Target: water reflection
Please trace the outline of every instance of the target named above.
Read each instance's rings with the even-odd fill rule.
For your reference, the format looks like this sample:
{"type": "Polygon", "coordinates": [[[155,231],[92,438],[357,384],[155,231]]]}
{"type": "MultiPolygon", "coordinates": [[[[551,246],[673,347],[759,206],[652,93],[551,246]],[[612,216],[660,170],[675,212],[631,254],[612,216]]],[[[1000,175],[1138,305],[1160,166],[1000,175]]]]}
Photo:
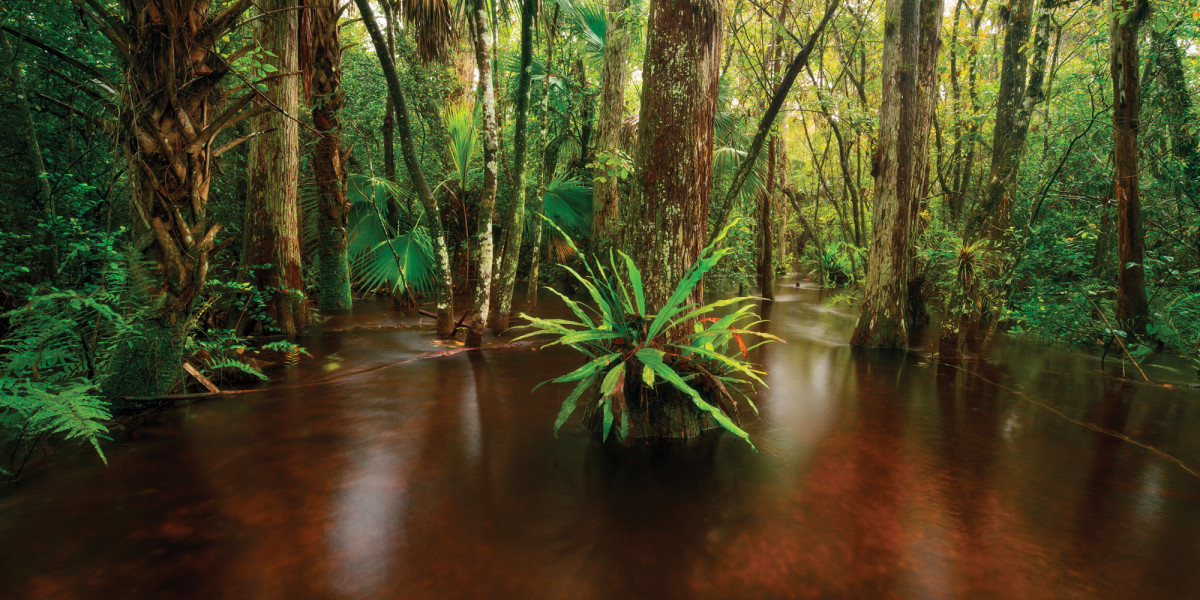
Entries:
{"type": "MultiPolygon", "coordinates": [[[[384,368],[388,364],[437,348],[412,317],[366,311],[330,324],[339,331],[303,341],[318,359],[291,376],[298,383],[349,373],[335,384],[269,390],[257,396],[211,401],[168,412],[110,449],[107,470],[85,453],[61,452],[53,470],[0,493],[0,586],[6,598],[560,598],[936,598],[1189,597],[1199,586],[1200,481],[1153,452],[1067,420],[1089,423],[1200,465],[1197,393],[1131,383],[1100,375],[1094,358],[1002,341],[995,361],[948,366],[924,363],[918,356],[855,352],[842,344],[854,322],[851,308],[822,302],[823,289],[804,284],[781,286],[775,302],[763,307],[769,331],[788,340],[752,351],[770,374],[758,398],[760,417],[745,409],[742,421],[762,452],[724,435],[693,456],[612,456],[574,419],[555,440],[550,426],[567,389],[533,385],[581,364],[570,351],[507,347],[384,368]]],[[[560,310],[544,298],[542,311],[560,310]]]]}

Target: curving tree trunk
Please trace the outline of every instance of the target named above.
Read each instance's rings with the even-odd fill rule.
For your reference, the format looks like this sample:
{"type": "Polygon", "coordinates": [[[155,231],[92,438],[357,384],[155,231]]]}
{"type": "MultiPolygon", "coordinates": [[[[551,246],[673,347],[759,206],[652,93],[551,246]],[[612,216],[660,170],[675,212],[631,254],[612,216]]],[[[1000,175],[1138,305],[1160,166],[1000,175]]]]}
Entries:
{"type": "Polygon", "coordinates": [[[250,140],[247,174],[249,191],[243,230],[242,267],[264,297],[267,315],[284,335],[293,335],[308,322],[308,310],[304,298],[299,236],[299,131],[297,117],[299,108],[298,53],[298,0],[265,0],[257,4],[261,17],[256,21],[255,40],[260,49],[270,53],[261,60],[277,69],[266,81],[266,90],[256,100],[257,105],[274,108],[251,120],[251,128],[260,134],[250,140]]]}
{"type": "MultiPolygon", "coordinates": [[[[648,307],[661,307],[703,248],[706,239],[711,182],[715,108],[717,103],[722,26],[721,4],[715,0],[651,0],[643,76],[643,90],[634,173],[635,179],[625,221],[624,246],[642,272],[648,307]]],[[[698,285],[690,301],[700,301],[704,289],[698,285]]]]}
{"type": "Polygon", "coordinates": [[[1117,307],[1116,315],[1119,325],[1143,333],[1149,316],[1143,264],[1144,238],[1140,199],[1138,145],[1141,106],[1139,76],[1139,27],[1149,7],[1144,0],[1114,0],[1110,34],[1110,67],[1113,86],[1113,130],[1115,171],[1114,194],[1117,207],[1118,260],[1117,307]]]}
{"type": "Polygon", "coordinates": [[[604,43],[604,62],[601,74],[600,102],[597,119],[597,140],[595,151],[597,166],[593,174],[593,207],[590,240],[592,251],[600,254],[604,249],[619,243],[619,177],[610,176],[606,161],[618,159],[620,149],[620,140],[625,114],[625,89],[629,78],[627,62],[629,39],[626,15],[629,5],[628,0],[609,0],[607,8],[607,30],[604,43]]]}
{"type": "MultiPolygon", "coordinates": [[[[401,146],[401,154],[416,193],[424,208],[432,242],[435,262],[436,312],[436,330],[439,337],[448,338],[454,336],[455,326],[453,315],[453,293],[448,251],[437,201],[429,187],[416,153],[410,114],[393,58],[388,50],[386,39],[377,22],[369,0],[354,0],[363,18],[363,23],[369,34],[387,84],[389,96],[393,102],[401,146]]],[[[384,11],[391,10],[383,3],[384,11]]]]}
{"type": "Polygon", "coordinates": [[[346,195],[346,171],[341,140],[340,112],[344,105],[344,95],[341,84],[341,41],[338,21],[345,7],[340,0],[305,0],[307,6],[302,14],[302,62],[307,100],[312,106],[313,126],[320,133],[313,155],[313,171],[319,195],[317,216],[320,308],[324,313],[343,313],[351,310],[352,303],[347,245],[350,204],[346,195]]]}
{"type": "Polygon", "coordinates": [[[888,0],[885,8],[881,112],[875,163],[875,190],[870,250],[863,299],[851,341],[851,345],[901,349],[907,347],[908,336],[906,318],[911,215],[913,165],[911,152],[917,113],[917,72],[919,45],[920,0],[888,0]]]}
{"type": "Polygon", "coordinates": [[[490,327],[498,333],[508,329],[511,314],[514,289],[525,224],[526,180],[527,129],[532,71],[533,22],[537,12],[538,0],[524,0],[521,11],[520,58],[520,69],[515,109],[516,117],[515,124],[512,190],[510,196],[510,203],[504,219],[505,240],[499,265],[499,274],[496,284],[496,309],[491,317],[490,327]]]}

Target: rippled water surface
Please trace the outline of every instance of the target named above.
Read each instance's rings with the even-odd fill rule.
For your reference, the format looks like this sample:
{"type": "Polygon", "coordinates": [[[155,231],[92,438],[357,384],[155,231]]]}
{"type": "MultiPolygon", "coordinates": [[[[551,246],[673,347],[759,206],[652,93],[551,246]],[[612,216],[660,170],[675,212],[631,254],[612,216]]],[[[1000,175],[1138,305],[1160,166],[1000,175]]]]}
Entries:
{"type": "MultiPolygon", "coordinates": [[[[1200,466],[1200,391],[1122,381],[1119,364],[1005,339],[989,362],[939,367],[915,352],[903,357],[854,352],[844,344],[853,321],[848,307],[827,307],[816,288],[786,286],[769,312],[771,330],[788,341],[756,351],[770,375],[758,402],[762,416],[743,420],[761,453],[726,435],[695,456],[617,460],[600,448],[575,420],[555,440],[550,427],[566,389],[533,385],[580,364],[568,351],[513,345],[395,364],[440,349],[418,317],[365,308],[301,342],[316,356],[292,371],[277,370],[272,390],[181,405],[123,434],[108,448],[109,468],[84,451],[61,451],[19,485],[0,489],[0,598],[654,598],[1200,598],[1200,481],[1175,462],[1200,466]]],[[[1150,369],[1152,379],[1187,382],[1187,373],[1150,369]]]]}

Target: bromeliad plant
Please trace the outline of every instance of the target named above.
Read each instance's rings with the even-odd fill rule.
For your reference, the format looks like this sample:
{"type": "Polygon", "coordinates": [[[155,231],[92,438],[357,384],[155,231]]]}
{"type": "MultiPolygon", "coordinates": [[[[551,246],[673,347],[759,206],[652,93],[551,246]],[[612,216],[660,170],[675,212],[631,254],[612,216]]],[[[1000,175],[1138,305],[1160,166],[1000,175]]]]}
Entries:
{"type": "MultiPolygon", "coordinates": [[[[557,337],[545,346],[566,345],[587,356],[588,362],[574,371],[542,383],[574,383],[574,388],[563,402],[554,426],[556,434],[591,389],[598,390],[591,408],[600,413],[603,441],[614,432],[622,442],[631,434],[631,410],[636,416],[655,414],[651,404],[681,397],[719,425],[754,446],[739,424],[737,393],[757,412],[748,394],[754,383],[764,385],[761,375],[746,359],[749,350],[779,337],[748,329],[761,322],[751,310],[753,297],[737,297],[705,304],[687,303],[687,299],[704,275],[728,253],[727,249],[715,250],[736,222],[727,226],[685,274],[663,307],[646,307],[641,273],[627,254],[609,252],[607,266],[600,257],[584,262],[587,277],[563,264],[589,294],[593,304],[579,303],[552,289],[565,302],[577,319],[543,319],[521,314],[532,331],[517,339],[546,335],[557,337]],[[742,305],[721,317],[711,316],[722,307],[742,305]],[[748,349],[745,339],[763,338],[748,349]]],[[[578,252],[570,238],[563,233],[571,247],[578,252]]]]}

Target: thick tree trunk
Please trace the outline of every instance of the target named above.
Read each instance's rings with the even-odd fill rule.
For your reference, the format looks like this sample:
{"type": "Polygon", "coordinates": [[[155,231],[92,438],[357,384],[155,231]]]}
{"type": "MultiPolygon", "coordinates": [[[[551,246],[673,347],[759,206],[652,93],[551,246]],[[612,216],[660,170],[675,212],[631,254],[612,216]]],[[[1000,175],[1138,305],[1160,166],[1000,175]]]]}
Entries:
{"type": "Polygon", "coordinates": [[[318,218],[319,267],[318,282],[321,310],[329,314],[348,312],[352,305],[347,245],[350,204],[346,195],[346,173],[341,138],[340,112],[344,104],[344,95],[341,84],[341,45],[338,19],[341,13],[341,0],[306,0],[308,6],[304,15],[312,48],[306,52],[305,63],[308,100],[312,107],[313,126],[320,134],[314,153],[314,176],[319,195],[318,218]]]}
{"type": "Polygon", "coordinates": [[[251,3],[241,0],[210,17],[209,4],[176,0],[126,0],[121,3],[122,19],[94,12],[93,5],[75,0],[75,7],[97,23],[125,60],[126,75],[122,89],[120,121],[121,142],[125,147],[130,167],[132,219],[139,234],[150,233],[153,240],[149,247],[163,280],[157,310],[147,320],[148,333],[121,344],[101,387],[106,396],[150,396],[162,394],[179,382],[187,323],[207,279],[210,252],[221,226],[208,220],[207,209],[210,184],[210,162],[216,153],[211,144],[220,132],[253,114],[243,110],[250,96],[233,99],[223,112],[213,115],[214,95],[230,66],[211,50],[251,3]]]}
{"type": "Polygon", "coordinates": [[[494,256],[493,225],[494,205],[498,187],[498,128],[492,70],[491,40],[489,36],[486,5],[481,4],[471,10],[473,38],[479,81],[483,120],[482,135],[483,141],[484,181],[480,196],[477,232],[478,238],[476,261],[478,270],[473,302],[473,313],[466,341],[469,347],[481,346],[483,335],[490,315],[492,290],[494,256]]]}
{"type": "Polygon", "coordinates": [[[252,119],[252,130],[262,132],[250,141],[248,172],[249,194],[243,230],[242,266],[264,297],[268,316],[283,334],[292,335],[307,323],[308,311],[305,303],[300,254],[298,185],[299,171],[299,131],[296,119],[299,107],[298,54],[298,13],[296,0],[266,0],[258,5],[262,17],[256,21],[255,41],[261,49],[274,54],[264,57],[263,62],[276,67],[275,77],[267,81],[266,90],[255,102],[275,109],[252,119]]]}
{"type": "MultiPolygon", "coordinates": [[[[936,117],[936,107],[938,96],[938,63],[942,42],[943,0],[921,0],[920,14],[919,37],[915,125],[911,157],[912,163],[910,214],[910,238],[915,241],[922,233],[924,223],[919,214],[926,205],[930,187],[930,142],[932,126],[936,117]]],[[[910,333],[929,321],[923,289],[923,278],[914,267],[916,244],[911,242],[907,247],[908,281],[908,300],[906,310],[907,327],[910,333]]]]}
{"type": "MultiPolygon", "coordinates": [[[[705,243],[711,182],[715,108],[717,99],[722,26],[721,4],[714,0],[651,0],[643,75],[643,88],[634,181],[623,244],[641,270],[649,311],[661,308],[684,273],[696,260],[705,243]]],[[[702,286],[697,286],[690,301],[702,299],[702,286]]]]}
{"type": "Polygon", "coordinates": [[[527,306],[536,307],[539,282],[540,249],[543,242],[543,221],[541,215],[543,208],[543,196],[554,174],[554,162],[547,160],[551,151],[549,137],[550,111],[549,103],[550,79],[553,68],[554,41],[557,31],[559,8],[555,5],[553,15],[547,25],[545,69],[541,99],[541,118],[539,144],[541,151],[538,188],[532,198],[531,212],[535,215],[533,219],[533,238],[531,243],[530,266],[527,289],[527,306]]]}
{"type": "MultiPolygon", "coordinates": [[[[435,263],[436,309],[436,330],[439,337],[448,338],[454,336],[453,295],[449,257],[438,204],[429,187],[416,153],[410,115],[392,56],[388,52],[385,38],[379,27],[369,0],[355,0],[371,39],[381,66],[395,110],[401,146],[401,153],[416,193],[426,212],[425,218],[432,241],[435,263]]],[[[388,10],[386,2],[383,9],[388,10]]]]}
{"type": "Polygon", "coordinates": [[[608,160],[619,160],[621,132],[624,124],[625,108],[625,88],[628,82],[627,60],[629,37],[625,14],[629,6],[628,0],[609,0],[607,10],[607,29],[604,48],[604,63],[601,75],[600,103],[597,120],[596,167],[593,173],[593,208],[590,241],[592,252],[601,253],[606,249],[620,243],[619,202],[618,184],[621,178],[609,175],[608,160]]]}
{"type": "Polygon", "coordinates": [[[911,153],[917,110],[917,77],[919,40],[920,0],[888,0],[885,8],[881,115],[875,167],[876,174],[871,243],[863,299],[858,320],[851,338],[851,345],[887,348],[906,348],[908,340],[906,317],[911,215],[913,163],[911,153]]]}
{"type": "Polygon", "coordinates": [[[1115,171],[1114,192],[1117,208],[1118,255],[1117,320],[1120,326],[1129,328],[1136,332],[1144,332],[1148,314],[1148,303],[1145,286],[1143,261],[1144,241],[1138,172],[1138,141],[1140,118],[1139,53],[1139,26],[1147,9],[1146,2],[1137,0],[1114,0],[1114,15],[1110,31],[1110,66],[1113,85],[1113,130],[1115,171]]]}
{"type": "Polygon", "coordinates": [[[524,0],[521,12],[520,59],[520,69],[515,110],[516,115],[515,124],[513,167],[513,188],[510,194],[510,202],[504,221],[506,239],[499,264],[499,274],[496,284],[496,309],[491,317],[489,325],[497,333],[508,329],[512,308],[512,302],[525,224],[526,178],[527,130],[532,72],[533,22],[537,12],[537,0],[524,0]]]}
{"type": "MultiPolygon", "coordinates": [[[[53,212],[49,182],[45,175],[45,166],[28,104],[21,71],[16,55],[5,34],[0,31],[0,131],[4,131],[6,148],[0,151],[0,193],[4,199],[0,209],[5,229],[15,232],[36,233],[38,223],[49,223],[53,212]]],[[[53,249],[49,247],[38,264],[31,265],[31,281],[44,281],[57,270],[53,249]]],[[[39,241],[51,245],[53,241],[47,237],[39,241]]]]}

